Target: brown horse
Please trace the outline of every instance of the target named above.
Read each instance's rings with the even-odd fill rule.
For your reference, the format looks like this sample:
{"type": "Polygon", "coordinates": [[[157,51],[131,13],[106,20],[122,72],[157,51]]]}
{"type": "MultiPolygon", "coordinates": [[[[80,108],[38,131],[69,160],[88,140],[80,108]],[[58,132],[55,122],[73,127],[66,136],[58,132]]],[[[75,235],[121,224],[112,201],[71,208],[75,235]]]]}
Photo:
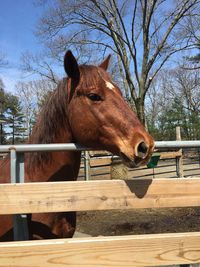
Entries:
{"type": "MultiPolygon", "coordinates": [[[[64,65],[68,78],[64,78],[60,83],[55,91],[51,94],[38,119],[30,139],[30,143],[77,143],[97,149],[108,150],[114,154],[119,155],[128,166],[133,167],[147,163],[152,153],[154,146],[154,142],[152,138],[141,124],[135,114],[124,100],[120,91],[116,84],[112,81],[106,71],[109,63],[110,56],[98,66],[86,65],[78,65],[72,53],[68,51],[65,56],[64,61],[64,65]]],[[[79,171],[80,163],[80,152],[70,151],[66,152],[46,152],[30,153],[25,156],[25,182],[63,181],[76,180],[79,171]]],[[[33,214],[28,217],[29,238],[34,239],[72,237],[75,230],[76,220],[75,212],[66,213],[33,214]]],[[[10,216],[1,216],[0,221],[0,240],[12,240],[12,221],[10,216]]],[[[10,164],[8,158],[0,165],[0,182],[5,183],[10,181],[9,168],[10,164]]]]}

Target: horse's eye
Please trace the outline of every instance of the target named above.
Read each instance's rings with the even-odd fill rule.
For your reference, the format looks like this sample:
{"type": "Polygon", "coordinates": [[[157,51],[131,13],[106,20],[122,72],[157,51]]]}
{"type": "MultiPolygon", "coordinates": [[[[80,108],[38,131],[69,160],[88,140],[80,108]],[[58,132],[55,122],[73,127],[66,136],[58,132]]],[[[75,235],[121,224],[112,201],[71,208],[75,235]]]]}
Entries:
{"type": "Polygon", "coordinates": [[[93,101],[101,101],[102,100],[101,96],[100,96],[97,94],[91,93],[87,95],[88,98],[93,101]]]}

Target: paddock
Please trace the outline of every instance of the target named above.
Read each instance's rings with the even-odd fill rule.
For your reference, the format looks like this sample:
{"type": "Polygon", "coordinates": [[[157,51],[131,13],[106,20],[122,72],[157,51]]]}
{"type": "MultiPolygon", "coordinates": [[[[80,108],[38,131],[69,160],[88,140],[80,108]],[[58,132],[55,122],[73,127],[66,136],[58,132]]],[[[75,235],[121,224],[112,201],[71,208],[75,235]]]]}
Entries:
{"type": "MultiPolygon", "coordinates": [[[[105,210],[157,208],[196,207],[200,207],[200,178],[196,177],[180,179],[147,179],[100,181],[52,182],[54,183],[16,183],[20,181],[23,182],[23,161],[19,159],[18,154],[25,150],[26,152],[42,148],[36,145],[30,149],[30,146],[17,146],[10,148],[4,147],[4,153],[6,149],[11,150],[11,170],[12,184],[0,184],[0,214],[12,214],[16,217],[20,217],[20,214],[51,212],[105,210]]],[[[200,232],[176,233],[121,236],[95,237],[49,240],[2,242],[0,245],[0,266],[8,267],[27,266],[33,267],[38,266],[86,266],[90,267],[95,266],[111,266],[115,267],[128,266],[161,266],[179,264],[194,264],[200,262],[200,232]]],[[[20,220],[15,226],[16,237],[19,237],[17,231],[20,226],[20,220]]],[[[55,150],[59,150],[59,146],[55,146],[55,150]]],[[[200,144],[195,143],[194,146],[199,146],[200,144]]],[[[75,149],[83,149],[76,146],[75,149]]],[[[51,150],[48,146],[46,149],[51,150]]]]}

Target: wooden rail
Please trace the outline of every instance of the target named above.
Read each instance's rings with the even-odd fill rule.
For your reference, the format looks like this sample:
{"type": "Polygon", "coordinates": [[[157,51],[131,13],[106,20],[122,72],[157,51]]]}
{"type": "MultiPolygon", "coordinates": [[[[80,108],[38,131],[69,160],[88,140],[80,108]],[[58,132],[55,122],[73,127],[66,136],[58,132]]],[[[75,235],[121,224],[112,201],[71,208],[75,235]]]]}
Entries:
{"type": "MultiPolygon", "coordinates": [[[[0,243],[0,266],[9,267],[55,267],[60,266],[79,267],[83,266],[92,267],[109,266],[113,267],[146,266],[153,266],[196,263],[200,262],[200,232],[193,233],[183,233],[144,235],[105,237],[98,237],[50,240],[12,242],[0,243]]],[[[144,208],[177,207],[200,206],[200,178],[194,178],[190,179],[139,179],[128,181],[117,180],[111,181],[65,182],[48,183],[14,184],[0,184],[0,214],[8,214],[63,211],[86,210],[121,209],[144,208]]]]}
{"type": "Polygon", "coordinates": [[[102,266],[117,267],[154,266],[168,265],[173,264],[181,264],[196,263],[200,262],[200,233],[176,233],[172,234],[140,235],[133,236],[88,238],[51,240],[39,241],[30,241],[7,243],[0,243],[0,266],[7,267],[58,267],[66,266],[71,267],[98,267],[102,266]]]}
{"type": "Polygon", "coordinates": [[[52,212],[73,211],[102,210],[121,209],[152,208],[181,207],[200,206],[200,178],[186,179],[146,179],[105,181],[92,181],[41,183],[7,184],[0,184],[0,214],[10,214],[52,212]]]}
{"type": "Polygon", "coordinates": [[[182,155],[182,153],[179,149],[178,151],[168,152],[164,152],[160,153],[160,159],[170,159],[178,157],[181,157],[182,155]]]}

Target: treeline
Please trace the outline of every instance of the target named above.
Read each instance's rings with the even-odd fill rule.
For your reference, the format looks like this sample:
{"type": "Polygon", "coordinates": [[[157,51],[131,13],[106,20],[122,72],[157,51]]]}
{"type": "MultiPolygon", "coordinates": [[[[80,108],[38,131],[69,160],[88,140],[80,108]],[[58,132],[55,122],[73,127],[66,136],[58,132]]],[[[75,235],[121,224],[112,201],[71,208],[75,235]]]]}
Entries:
{"type": "Polygon", "coordinates": [[[10,93],[6,92],[5,92],[3,88],[0,88],[0,144],[4,144],[11,143],[9,144],[19,143],[23,142],[25,140],[27,133],[26,135],[25,121],[25,117],[22,111],[22,107],[20,106],[20,102],[18,97],[10,93]]]}
{"type": "Polygon", "coordinates": [[[186,69],[183,65],[172,70],[163,70],[160,74],[154,81],[148,93],[146,104],[146,115],[148,128],[156,140],[176,140],[176,134],[175,130],[176,126],[180,126],[182,138],[186,140],[195,140],[200,139],[200,69],[186,69]]]}
{"type": "MultiPolygon", "coordinates": [[[[182,138],[186,140],[193,140],[200,139],[200,69],[185,69],[183,65],[172,70],[163,70],[154,80],[146,97],[145,108],[147,126],[149,131],[154,137],[157,140],[176,140],[175,131],[176,126],[180,126],[181,130],[182,138]]],[[[51,91],[55,89],[56,83],[48,79],[25,82],[19,82],[16,86],[16,95],[6,92],[6,91],[1,80],[0,97],[0,108],[1,144],[11,144],[24,142],[30,135],[36,119],[37,115],[51,91]]],[[[121,86],[122,92],[124,88],[121,86]]]]}
{"type": "Polygon", "coordinates": [[[27,140],[31,133],[37,116],[46,99],[48,94],[53,90],[55,86],[47,80],[40,80],[25,82],[20,82],[16,85],[16,89],[15,93],[8,92],[4,86],[3,82],[0,78],[0,144],[18,144],[23,143],[27,140]]]}

